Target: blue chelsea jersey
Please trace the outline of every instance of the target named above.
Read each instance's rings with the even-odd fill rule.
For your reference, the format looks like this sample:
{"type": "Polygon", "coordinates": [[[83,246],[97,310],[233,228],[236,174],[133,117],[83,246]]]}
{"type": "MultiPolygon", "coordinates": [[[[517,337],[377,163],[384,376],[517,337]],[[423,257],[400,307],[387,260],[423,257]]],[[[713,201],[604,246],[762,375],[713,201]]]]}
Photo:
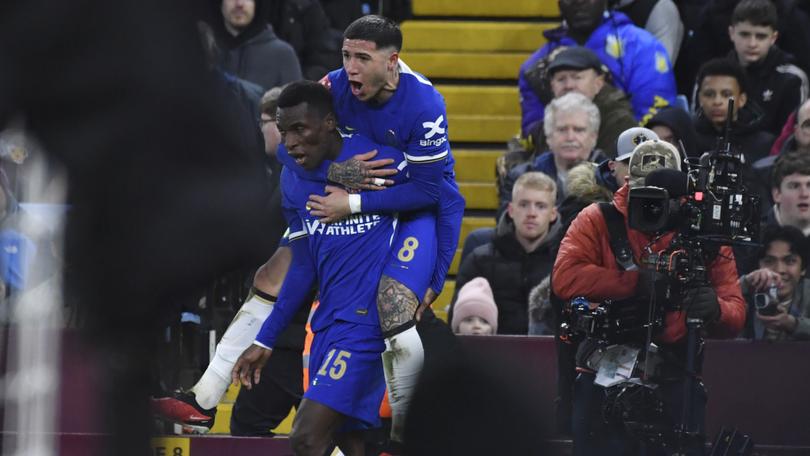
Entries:
{"type": "Polygon", "coordinates": [[[376,294],[379,282],[396,228],[397,218],[380,214],[359,214],[335,223],[322,224],[305,208],[309,194],[323,194],[323,183],[303,179],[288,168],[283,168],[281,179],[284,190],[283,205],[290,227],[290,242],[306,242],[312,257],[320,293],[320,304],[311,321],[313,332],[318,332],[336,320],[341,320],[370,325],[379,325],[376,304],[376,294]]]}
{"type": "MultiPolygon", "coordinates": [[[[284,148],[279,147],[279,160],[284,166],[281,176],[282,194],[282,205],[290,227],[289,242],[306,242],[313,261],[321,303],[311,321],[313,331],[317,332],[336,320],[340,320],[378,326],[376,295],[379,281],[389,253],[391,242],[395,235],[398,221],[396,216],[381,214],[358,214],[336,223],[323,224],[310,214],[307,205],[309,195],[314,194],[324,195],[325,182],[309,178],[308,172],[295,164],[284,148]]],[[[394,166],[404,164],[402,153],[392,148],[374,146],[368,139],[358,135],[343,135],[343,147],[337,161],[342,161],[369,150],[369,144],[378,149],[380,157],[395,158],[394,166]]],[[[395,177],[396,181],[405,177],[395,177]]]]}
{"type": "Polygon", "coordinates": [[[397,89],[386,103],[380,105],[359,101],[351,92],[347,74],[344,69],[334,70],[327,75],[342,130],[348,133],[358,132],[367,136],[375,142],[404,151],[406,160],[412,163],[429,163],[439,161],[444,162],[444,174],[452,179],[454,162],[449,146],[445,104],[442,96],[425,77],[411,70],[404,62],[400,61],[400,75],[397,89]]]}

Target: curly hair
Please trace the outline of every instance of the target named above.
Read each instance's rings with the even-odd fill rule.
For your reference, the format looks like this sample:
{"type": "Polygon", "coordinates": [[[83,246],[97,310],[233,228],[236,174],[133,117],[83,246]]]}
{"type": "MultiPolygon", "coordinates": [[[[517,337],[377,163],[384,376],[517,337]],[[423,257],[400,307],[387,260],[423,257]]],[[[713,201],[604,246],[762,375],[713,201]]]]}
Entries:
{"type": "Polygon", "coordinates": [[[583,162],[572,168],[569,172],[566,181],[566,189],[567,195],[572,195],[587,201],[610,202],[613,196],[612,192],[606,188],[599,185],[596,180],[595,173],[598,167],[595,163],[589,162],[583,162]]]}

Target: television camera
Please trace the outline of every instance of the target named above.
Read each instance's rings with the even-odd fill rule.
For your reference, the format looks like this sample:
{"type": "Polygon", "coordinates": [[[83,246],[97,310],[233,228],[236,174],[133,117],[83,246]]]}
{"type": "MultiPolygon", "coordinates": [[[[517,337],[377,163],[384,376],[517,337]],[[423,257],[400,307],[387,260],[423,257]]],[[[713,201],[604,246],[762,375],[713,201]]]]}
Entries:
{"type": "MultiPolygon", "coordinates": [[[[724,134],[714,151],[704,153],[699,160],[686,160],[688,172],[666,168],[653,171],[645,177],[645,186],[631,189],[629,193],[628,224],[631,228],[652,235],[661,236],[674,232],[674,236],[666,249],[656,252],[648,251],[643,259],[643,266],[656,272],[659,279],[650,286],[658,291],[651,295],[662,297],[646,318],[608,302],[585,305],[587,298],[578,298],[565,306],[566,320],[563,324],[563,338],[575,340],[584,336],[596,338],[606,344],[621,343],[626,336],[662,326],[664,311],[680,309],[680,296],[689,288],[709,285],[707,266],[715,258],[723,245],[753,245],[759,240],[759,197],[745,186],[743,156],[733,148],[729,140],[731,125],[727,122],[724,134]]],[[[728,119],[732,119],[733,99],[729,99],[728,119]]]]}
{"type": "Polygon", "coordinates": [[[652,342],[653,334],[663,326],[666,311],[681,310],[682,298],[688,289],[710,286],[708,266],[719,253],[722,245],[755,245],[759,239],[759,197],[744,185],[744,157],[730,144],[730,122],[733,117],[733,99],[729,99],[726,128],[714,151],[704,153],[698,160],[686,160],[687,170],[659,169],[647,174],[644,186],[630,189],[629,196],[628,224],[631,228],[659,238],[674,233],[671,241],[665,249],[655,252],[648,247],[641,266],[654,272],[649,303],[602,302],[593,304],[585,297],[577,297],[565,306],[560,338],[575,341],[587,336],[602,346],[630,343],[640,348],[639,362],[644,362],[640,379],[630,379],[607,388],[603,409],[603,418],[622,422],[627,431],[641,440],[675,449],[701,448],[704,435],[686,425],[691,414],[693,388],[696,383],[697,361],[703,342],[701,335],[704,321],[692,318],[686,318],[687,342],[684,371],[686,379],[680,425],[670,419],[672,415],[665,412],[654,382],[647,382],[651,371],[649,364],[653,351],[658,350],[652,342]]]}

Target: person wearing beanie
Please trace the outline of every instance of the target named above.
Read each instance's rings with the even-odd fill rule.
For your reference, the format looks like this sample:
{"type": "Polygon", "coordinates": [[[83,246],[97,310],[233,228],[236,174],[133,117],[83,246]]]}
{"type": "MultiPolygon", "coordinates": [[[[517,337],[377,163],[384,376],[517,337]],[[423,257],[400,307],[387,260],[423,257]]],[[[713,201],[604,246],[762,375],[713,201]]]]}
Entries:
{"type": "Polygon", "coordinates": [[[453,332],[460,335],[493,335],[497,332],[498,322],[498,311],[489,282],[484,277],[477,277],[464,285],[459,291],[451,324],[453,332]]]}

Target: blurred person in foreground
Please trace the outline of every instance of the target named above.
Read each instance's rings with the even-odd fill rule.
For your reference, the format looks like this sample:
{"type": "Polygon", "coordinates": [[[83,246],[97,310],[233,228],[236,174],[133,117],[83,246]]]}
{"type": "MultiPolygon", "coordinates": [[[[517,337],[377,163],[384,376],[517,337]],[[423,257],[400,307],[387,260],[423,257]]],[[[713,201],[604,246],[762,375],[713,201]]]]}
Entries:
{"type": "MultiPolygon", "coordinates": [[[[277,298],[292,258],[287,238],[282,239],[282,233],[286,229],[281,208],[281,191],[279,183],[281,168],[280,164],[269,169],[272,192],[270,210],[274,215],[272,229],[266,233],[268,239],[279,239],[279,245],[271,257],[259,267],[254,275],[250,292],[217,344],[213,357],[199,380],[188,391],[178,391],[168,396],[153,398],[150,403],[154,414],[162,419],[182,425],[183,431],[189,433],[207,433],[214,424],[218,404],[222,399],[231,381],[230,373],[234,363],[245,347],[252,343],[261,324],[270,313],[277,298]]],[[[303,393],[301,386],[301,355],[308,312],[303,306],[285,333],[281,337],[274,356],[263,372],[265,382],[253,391],[241,389],[231,417],[231,431],[233,435],[272,435],[271,431],[286,417],[290,408],[297,405],[303,393]]],[[[266,154],[272,158],[271,164],[276,164],[276,155],[281,139],[277,126],[276,111],[281,88],[273,88],[262,97],[260,124],[266,154]]]]}
{"type": "Polygon", "coordinates": [[[148,406],[153,341],[164,324],[178,317],[173,298],[193,292],[221,273],[264,259],[273,251],[263,236],[270,222],[266,207],[269,194],[259,158],[241,148],[237,121],[223,114],[228,111],[228,89],[206,70],[194,20],[194,9],[185,4],[145,1],[54,3],[35,0],[4,2],[0,16],[0,60],[4,69],[0,82],[0,129],[16,116],[26,119],[26,128],[39,139],[47,153],[65,166],[68,178],[68,210],[65,232],[65,296],[79,302],[87,323],[83,332],[92,349],[84,353],[99,362],[96,404],[105,435],[99,454],[148,455],[151,421],[148,406]],[[45,71],[40,62],[47,62],[59,72],[45,71]]]}

